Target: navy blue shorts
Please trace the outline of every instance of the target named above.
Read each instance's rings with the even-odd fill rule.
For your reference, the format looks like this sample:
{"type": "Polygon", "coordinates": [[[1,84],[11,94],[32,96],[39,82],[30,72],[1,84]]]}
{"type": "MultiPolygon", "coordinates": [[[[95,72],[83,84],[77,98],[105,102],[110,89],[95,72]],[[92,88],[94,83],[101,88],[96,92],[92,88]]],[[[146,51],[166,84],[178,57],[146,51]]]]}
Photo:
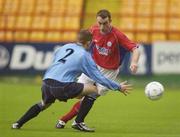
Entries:
{"type": "Polygon", "coordinates": [[[69,99],[76,97],[83,91],[84,85],[85,84],[73,82],[67,82],[65,83],[50,79],[47,79],[43,81],[42,88],[41,87],[42,91],[42,97],[43,101],[45,104],[54,103],[57,98],[60,101],[65,101],[65,102],[69,99]]]}

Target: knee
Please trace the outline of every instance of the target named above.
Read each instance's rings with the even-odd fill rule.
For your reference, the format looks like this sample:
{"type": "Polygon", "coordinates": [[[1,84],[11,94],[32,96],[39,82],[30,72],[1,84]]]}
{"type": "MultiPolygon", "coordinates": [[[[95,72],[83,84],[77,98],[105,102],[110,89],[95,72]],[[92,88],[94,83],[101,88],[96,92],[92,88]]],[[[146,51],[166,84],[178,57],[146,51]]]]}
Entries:
{"type": "Polygon", "coordinates": [[[106,95],[108,91],[108,89],[104,87],[100,88],[98,88],[98,94],[101,95],[106,95]]]}
{"type": "Polygon", "coordinates": [[[51,104],[46,104],[42,101],[36,104],[40,107],[41,111],[42,111],[49,107],[51,104]]]}

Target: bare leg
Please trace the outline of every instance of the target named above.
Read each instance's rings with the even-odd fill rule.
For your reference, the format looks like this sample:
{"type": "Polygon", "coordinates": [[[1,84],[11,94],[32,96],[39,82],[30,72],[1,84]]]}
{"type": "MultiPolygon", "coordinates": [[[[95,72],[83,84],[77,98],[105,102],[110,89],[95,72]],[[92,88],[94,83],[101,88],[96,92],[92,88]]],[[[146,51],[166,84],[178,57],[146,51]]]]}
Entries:
{"type": "Polygon", "coordinates": [[[84,88],[80,95],[77,96],[77,98],[82,98],[82,97],[93,93],[97,93],[98,95],[97,87],[93,85],[88,84],[84,84],[84,88]]]}

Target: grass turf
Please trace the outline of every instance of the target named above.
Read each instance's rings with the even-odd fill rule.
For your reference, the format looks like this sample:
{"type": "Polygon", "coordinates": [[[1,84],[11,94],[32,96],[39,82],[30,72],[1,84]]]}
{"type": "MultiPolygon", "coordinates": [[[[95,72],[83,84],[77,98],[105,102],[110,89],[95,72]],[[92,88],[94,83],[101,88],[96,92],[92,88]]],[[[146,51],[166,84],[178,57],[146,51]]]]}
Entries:
{"type": "Polygon", "coordinates": [[[71,128],[71,121],[67,124],[65,129],[55,129],[54,127],[58,117],[68,111],[71,106],[76,100],[69,100],[68,103],[64,103],[56,101],[50,108],[39,114],[40,115],[26,124],[19,130],[11,130],[11,124],[19,118],[30,106],[39,101],[41,96],[39,84],[25,83],[24,82],[16,84],[14,82],[13,84],[2,82],[0,85],[0,137],[68,137],[126,137],[180,137],[180,108],[179,110],[180,98],[179,100],[180,93],[177,88],[165,88],[166,90],[163,98],[157,101],[152,101],[148,99],[144,96],[143,88],[139,87],[135,87],[132,94],[126,97],[119,93],[115,93],[111,92],[106,96],[100,97],[96,102],[93,108],[87,117],[86,120],[87,125],[96,129],[96,133],[83,133],[75,130],[71,128]]]}

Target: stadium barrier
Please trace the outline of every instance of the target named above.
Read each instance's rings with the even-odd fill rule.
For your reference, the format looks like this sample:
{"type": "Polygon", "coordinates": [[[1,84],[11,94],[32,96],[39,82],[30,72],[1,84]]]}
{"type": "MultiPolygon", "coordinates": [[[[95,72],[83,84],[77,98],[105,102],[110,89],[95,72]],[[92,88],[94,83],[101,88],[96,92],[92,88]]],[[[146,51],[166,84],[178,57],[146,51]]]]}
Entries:
{"type": "MultiPolygon", "coordinates": [[[[33,74],[31,75],[37,74],[41,74],[45,72],[51,62],[53,53],[56,49],[57,48],[61,46],[66,43],[0,43],[0,74],[33,74]]],[[[180,74],[180,42],[157,42],[147,45],[140,45],[141,57],[139,63],[139,69],[137,73],[137,75],[141,75],[162,74],[180,74]]],[[[125,74],[126,75],[130,74],[129,66],[130,58],[130,54],[127,54],[121,68],[120,67],[121,74],[125,74]]]]}

